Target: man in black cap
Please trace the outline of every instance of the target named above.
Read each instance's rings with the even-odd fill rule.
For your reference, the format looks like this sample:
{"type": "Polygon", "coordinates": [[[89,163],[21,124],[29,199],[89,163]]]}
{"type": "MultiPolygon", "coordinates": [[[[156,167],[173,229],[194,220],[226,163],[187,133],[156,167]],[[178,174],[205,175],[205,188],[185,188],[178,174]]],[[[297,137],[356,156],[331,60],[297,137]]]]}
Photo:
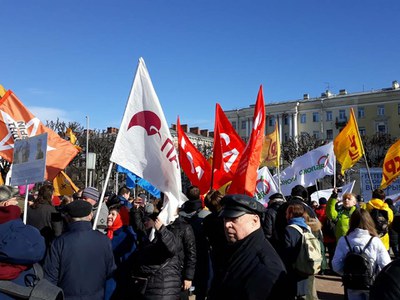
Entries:
{"type": "Polygon", "coordinates": [[[91,220],[93,216],[92,210],[92,206],[89,202],[82,200],[75,200],[66,206],[65,209],[69,223],[69,230],[53,241],[45,260],[44,267],[45,277],[51,282],[64,289],[65,299],[100,300],[104,299],[104,290],[106,279],[110,277],[115,268],[113,253],[110,239],[105,235],[96,230],[92,230],[91,220]]]}
{"type": "Polygon", "coordinates": [[[287,299],[284,286],[286,275],[286,271],[283,263],[271,244],[267,241],[261,228],[261,217],[265,210],[262,204],[253,198],[243,195],[236,194],[226,196],[221,200],[224,207],[221,212],[220,216],[224,218],[224,226],[227,239],[231,244],[231,254],[226,266],[225,275],[221,284],[210,291],[209,299],[236,299],[240,300],[251,299],[287,299]]]}
{"type": "Polygon", "coordinates": [[[269,198],[268,206],[264,216],[263,228],[265,235],[268,240],[274,247],[276,249],[278,242],[278,238],[276,234],[275,225],[275,223],[277,212],[279,208],[282,204],[286,202],[285,197],[280,193],[273,193],[269,198]]]}

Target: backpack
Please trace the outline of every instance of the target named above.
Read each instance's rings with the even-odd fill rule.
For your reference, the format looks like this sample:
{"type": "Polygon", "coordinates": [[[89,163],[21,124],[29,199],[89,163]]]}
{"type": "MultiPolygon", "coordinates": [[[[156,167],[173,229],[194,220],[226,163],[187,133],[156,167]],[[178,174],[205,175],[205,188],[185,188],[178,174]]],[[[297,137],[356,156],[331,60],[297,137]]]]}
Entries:
{"type": "Polygon", "coordinates": [[[389,228],[388,215],[388,211],[374,208],[370,212],[371,217],[374,221],[377,232],[380,238],[381,237],[388,233],[389,228]]]}
{"type": "Polygon", "coordinates": [[[308,276],[317,274],[321,269],[322,258],[320,241],[309,231],[303,232],[303,230],[300,226],[292,224],[288,226],[295,228],[302,236],[302,239],[299,253],[295,263],[293,265],[293,269],[301,275],[304,276],[308,276]]]}
{"type": "Polygon", "coordinates": [[[344,259],[344,263],[342,279],[344,287],[346,288],[358,290],[369,290],[373,283],[375,278],[375,274],[373,265],[370,259],[365,252],[368,247],[372,241],[373,237],[370,238],[368,242],[362,250],[358,252],[354,251],[351,246],[346,236],[344,237],[349,248],[350,249],[344,259]]]}
{"type": "Polygon", "coordinates": [[[25,276],[25,281],[27,285],[29,284],[32,286],[23,286],[8,280],[0,280],[0,291],[17,299],[44,300],[63,300],[64,298],[63,290],[50,282],[47,279],[43,278],[43,270],[41,266],[36,262],[33,266],[34,274],[29,274],[25,276]]]}

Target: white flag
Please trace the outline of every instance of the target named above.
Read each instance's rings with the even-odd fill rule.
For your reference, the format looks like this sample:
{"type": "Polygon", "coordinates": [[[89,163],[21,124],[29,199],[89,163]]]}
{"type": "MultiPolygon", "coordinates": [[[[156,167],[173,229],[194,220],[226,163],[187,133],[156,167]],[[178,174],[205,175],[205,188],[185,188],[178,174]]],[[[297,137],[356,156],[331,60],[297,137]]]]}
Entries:
{"type": "Polygon", "coordinates": [[[174,219],[178,206],[182,203],[183,199],[181,191],[181,179],[179,162],[178,157],[169,128],[143,59],[140,58],[130,94],[126,106],[125,112],[110,160],[115,163],[127,169],[142,178],[148,181],[165,195],[164,200],[164,208],[159,217],[160,217],[164,224],[170,224],[174,219]]]}
{"type": "Polygon", "coordinates": [[[256,185],[255,196],[257,200],[264,204],[268,202],[271,195],[280,191],[268,168],[264,167],[258,170],[256,185]]]}
{"type": "MultiPolygon", "coordinates": [[[[333,189],[334,188],[329,188],[331,189],[320,190],[313,193],[310,195],[312,201],[316,201],[319,202],[319,199],[323,197],[327,199],[329,199],[332,193],[333,189]]],[[[355,183],[355,180],[341,187],[338,187],[338,198],[341,199],[343,194],[348,193],[352,193],[353,188],[355,183]]]]}
{"type": "MultiPolygon", "coordinates": [[[[292,188],[296,185],[302,185],[306,187],[314,185],[316,180],[322,178],[327,175],[334,175],[334,159],[333,144],[331,141],[330,143],[315,149],[295,159],[290,166],[281,172],[280,176],[281,188],[282,194],[286,196],[291,194],[292,188]]],[[[278,179],[274,176],[277,181],[278,179]]]]}

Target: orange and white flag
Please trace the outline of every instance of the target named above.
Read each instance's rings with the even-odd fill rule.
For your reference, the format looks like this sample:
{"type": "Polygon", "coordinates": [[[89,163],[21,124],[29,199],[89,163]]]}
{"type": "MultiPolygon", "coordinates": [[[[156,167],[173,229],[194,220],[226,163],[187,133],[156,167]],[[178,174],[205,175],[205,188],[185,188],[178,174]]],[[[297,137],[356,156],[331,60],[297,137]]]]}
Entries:
{"type": "Polygon", "coordinates": [[[341,165],[341,172],[343,176],[344,171],[352,167],[364,154],[364,150],[362,142],[360,136],[356,119],[354,113],[353,109],[351,107],[350,112],[350,118],[347,124],[337,136],[334,140],[334,152],[337,160],[341,165]]]}
{"type": "Polygon", "coordinates": [[[62,169],[63,170],[77,154],[78,150],[70,143],[62,138],[52,130],[47,127],[26,108],[12,91],[8,90],[0,100],[0,156],[11,163],[13,159],[14,142],[16,140],[34,136],[48,132],[46,167],[46,173],[45,178],[52,181],[62,169]]]}
{"type": "Polygon", "coordinates": [[[399,140],[391,146],[388,150],[385,157],[383,165],[382,173],[383,173],[381,184],[381,188],[384,189],[388,186],[395,180],[399,177],[400,173],[400,140],[399,140]]]}

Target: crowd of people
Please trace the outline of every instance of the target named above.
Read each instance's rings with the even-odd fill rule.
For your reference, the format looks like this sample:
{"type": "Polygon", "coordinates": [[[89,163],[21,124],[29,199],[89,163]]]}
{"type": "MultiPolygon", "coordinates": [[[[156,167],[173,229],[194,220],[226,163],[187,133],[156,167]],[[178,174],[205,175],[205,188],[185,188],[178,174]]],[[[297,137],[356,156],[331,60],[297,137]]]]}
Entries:
{"type": "Polygon", "coordinates": [[[36,282],[41,281],[40,270],[43,274],[43,280],[60,289],[50,296],[51,289],[47,287],[48,299],[106,299],[188,299],[192,293],[198,299],[318,299],[315,283],[315,274],[328,274],[343,277],[345,299],[397,299],[392,294],[386,298],[381,296],[392,290],[388,278],[398,268],[394,259],[399,257],[398,240],[399,228],[396,208],[380,189],[374,190],[369,202],[359,202],[354,194],[346,193],[339,197],[336,187],[329,199],[320,198],[318,203],[310,203],[307,189],[300,185],[295,186],[288,197],[278,193],[270,196],[268,205],[263,205],[251,197],[244,195],[224,195],[215,190],[202,197],[197,186],[190,186],[185,193],[188,199],[176,212],[173,224],[163,224],[158,215],[163,208],[163,194],[160,199],[149,198],[144,192],[133,198],[130,189],[122,186],[117,194],[105,193],[104,203],[100,203],[100,193],[96,188],[87,187],[71,196],[64,196],[58,203],[53,196],[53,186],[47,183],[29,197],[26,224],[22,222],[23,199],[17,189],[6,185],[0,186],[0,299],[22,299],[15,291],[15,286],[34,289],[36,282]],[[316,273],[299,272],[300,255],[304,249],[306,236],[317,240],[321,259],[316,273]],[[363,278],[365,285],[357,285],[349,263],[351,254],[362,256],[371,266],[370,282],[363,278]],[[99,216],[93,231],[95,213],[99,216]],[[10,292],[10,282],[14,290],[10,292]]]}

